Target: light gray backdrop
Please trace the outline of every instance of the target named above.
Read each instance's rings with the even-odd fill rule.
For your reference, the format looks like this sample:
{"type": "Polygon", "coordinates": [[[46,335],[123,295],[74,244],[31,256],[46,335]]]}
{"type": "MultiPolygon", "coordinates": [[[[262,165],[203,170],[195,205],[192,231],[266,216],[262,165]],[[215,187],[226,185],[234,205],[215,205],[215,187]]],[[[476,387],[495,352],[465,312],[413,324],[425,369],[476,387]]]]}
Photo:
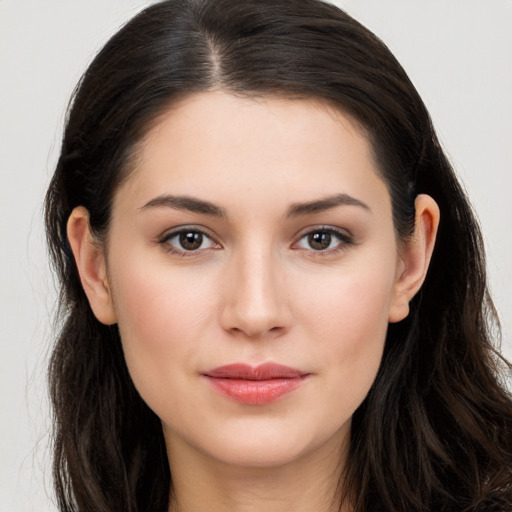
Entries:
{"type": "MultiPolygon", "coordinates": [[[[97,50],[120,24],[150,2],[142,0],[50,0],[0,0],[0,225],[1,229],[0,304],[0,512],[53,512],[49,474],[47,433],[50,425],[44,376],[51,334],[51,314],[54,307],[55,291],[47,265],[42,230],[42,198],[57,156],[65,107],[75,83],[97,50]]],[[[512,356],[512,136],[512,1],[502,0],[339,0],[338,4],[369,27],[386,42],[402,63],[425,100],[444,145],[469,193],[479,215],[486,237],[491,285],[504,328],[504,348],[508,358],[512,356]]]]}

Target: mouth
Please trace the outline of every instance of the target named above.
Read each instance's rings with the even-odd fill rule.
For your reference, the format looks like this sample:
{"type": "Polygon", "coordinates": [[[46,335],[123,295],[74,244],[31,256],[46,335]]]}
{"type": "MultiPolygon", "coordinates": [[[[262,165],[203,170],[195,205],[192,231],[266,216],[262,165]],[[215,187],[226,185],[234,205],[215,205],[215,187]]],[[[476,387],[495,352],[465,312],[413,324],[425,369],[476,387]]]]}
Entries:
{"type": "Polygon", "coordinates": [[[246,405],[263,405],[272,403],[300,387],[310,374],[290,367],[273,363],[266,363],[255,367],[245,364],[236,363],[216,368],[203,374],[213,388],[224,396],[236,402],[246,405]]]}

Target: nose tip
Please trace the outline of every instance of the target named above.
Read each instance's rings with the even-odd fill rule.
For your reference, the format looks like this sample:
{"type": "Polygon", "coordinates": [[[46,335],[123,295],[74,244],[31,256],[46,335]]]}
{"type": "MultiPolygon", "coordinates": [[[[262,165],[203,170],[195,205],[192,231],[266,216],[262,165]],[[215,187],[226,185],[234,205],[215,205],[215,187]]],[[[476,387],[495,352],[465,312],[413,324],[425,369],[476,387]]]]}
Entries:
{"type": "Polygon", "coordinates": [[[270,262],[259,260],[257,264],[253,262],[250,266],[246,263],[232,269],[233,273],[229,276],[225,283],[225,300],[221,315],[221,322],[224,329],[233,334],[242,335],[252,339],[265,338],[274,338],[280,336],[288,329],[291,318],[287,302],[285,288],[277,270],[270,262]]]}
{"type": "Polygon", "coordinates": [[[277,308],[263,308],[255,305],[249,306],[243,306],[240,302],[233,307],[229,308],[230,312],[224,316],[225,328],[233,334],[240,334],[252,339],[265,338],[273,338],[278,336],[285,331],[285,327],[284,323],[277,313],[277,308]]]}

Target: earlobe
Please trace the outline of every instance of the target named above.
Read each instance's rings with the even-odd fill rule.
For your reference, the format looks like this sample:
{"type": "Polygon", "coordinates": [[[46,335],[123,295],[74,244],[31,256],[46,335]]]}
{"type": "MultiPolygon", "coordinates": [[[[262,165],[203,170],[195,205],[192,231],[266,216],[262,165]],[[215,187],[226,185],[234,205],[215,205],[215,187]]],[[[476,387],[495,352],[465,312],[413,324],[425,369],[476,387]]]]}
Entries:
{"type": "Polygon", "coordinates": [[[398,322],[406,318],[409,313],[409,303],[421,287],[425,279],[434,248],[440,217],[439,207],[432,197],[422,193],[415,200],[415,229],[411,238],[405,242],[400,259],[400,268],[395,282],[389,315],[388,322],[398,322]]]}
{"type": "Polygon", "coordinates": [[[90,227],[88,210],[80,205],[72,211],[67,224],[67,234],[76,263],[82,285],[94,314],[101,323],[108,325],[116,323],[116,317],[112,301],[111,292],[108,280],[104,251],[94,239],[90,227]]]}

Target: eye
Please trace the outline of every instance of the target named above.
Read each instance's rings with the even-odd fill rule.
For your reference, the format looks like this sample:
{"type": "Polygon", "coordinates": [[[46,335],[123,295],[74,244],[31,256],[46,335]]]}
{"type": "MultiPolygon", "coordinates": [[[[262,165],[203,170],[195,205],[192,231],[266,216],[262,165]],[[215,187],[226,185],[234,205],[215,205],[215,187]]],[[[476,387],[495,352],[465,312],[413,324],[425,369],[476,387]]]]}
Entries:
{"type": "Polygon", "coordinates": [[[159,242],[172,252],[181,254],[195,252],[212,248],[216,248],[220,246],[212,240],[205,232],[196,228],[185,228],[166,234],[159,242]]]}
{"type": "Polygon", "coordinates": [[[333,228],[320,228],[309,232],[302,236],[296,244],[298,248],[320,252],[325,252],[340,249],[344,246],[353,244],[352,240],[348,235],[333,228]]]}

